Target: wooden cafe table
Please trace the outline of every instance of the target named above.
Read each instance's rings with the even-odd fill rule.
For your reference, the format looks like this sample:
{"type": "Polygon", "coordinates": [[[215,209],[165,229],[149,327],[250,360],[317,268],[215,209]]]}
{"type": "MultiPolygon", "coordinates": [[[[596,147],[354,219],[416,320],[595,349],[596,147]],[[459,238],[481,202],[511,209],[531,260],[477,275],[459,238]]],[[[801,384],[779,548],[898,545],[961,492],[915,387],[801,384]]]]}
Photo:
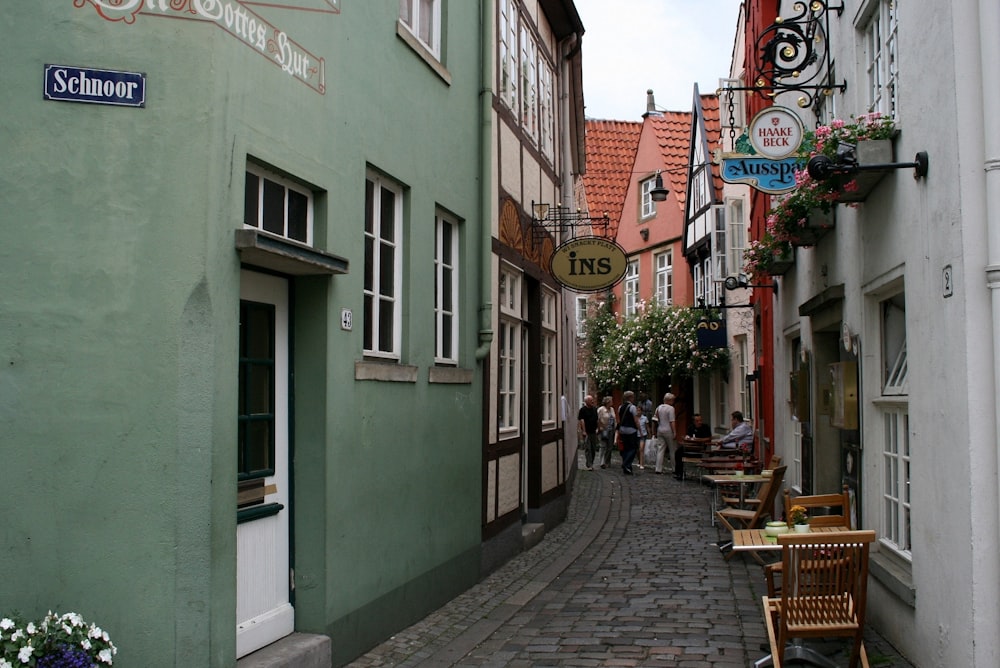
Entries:
{"type": "MultiPolygon", "coordinates": [[[[780,551],[781,547],[777,542],[776,537],[767,536],[764,529],[738,529],[733,532],[732,550],[737,551],[780,551]]],[[[809,533],[840,532],[851,531],[847,526],[824,526],[822,527],[811,527],[809,533]]]]}

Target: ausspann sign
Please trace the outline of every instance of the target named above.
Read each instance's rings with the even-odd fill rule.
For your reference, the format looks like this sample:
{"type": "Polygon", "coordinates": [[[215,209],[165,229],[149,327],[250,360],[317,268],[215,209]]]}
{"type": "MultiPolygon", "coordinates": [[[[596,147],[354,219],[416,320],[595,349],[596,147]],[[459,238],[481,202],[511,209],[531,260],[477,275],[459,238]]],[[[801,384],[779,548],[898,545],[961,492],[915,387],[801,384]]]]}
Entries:
{"type": "Polygon", "coordinates": [[[559,283],[565,287],[580,292],[594,292],[610,288],[623,278],[628,268],[628,260],[624,249],[613,241],[600,237],[589,236],[573,239],[562,244],[553,252],[550,265],[552,274],[559,283]]]}

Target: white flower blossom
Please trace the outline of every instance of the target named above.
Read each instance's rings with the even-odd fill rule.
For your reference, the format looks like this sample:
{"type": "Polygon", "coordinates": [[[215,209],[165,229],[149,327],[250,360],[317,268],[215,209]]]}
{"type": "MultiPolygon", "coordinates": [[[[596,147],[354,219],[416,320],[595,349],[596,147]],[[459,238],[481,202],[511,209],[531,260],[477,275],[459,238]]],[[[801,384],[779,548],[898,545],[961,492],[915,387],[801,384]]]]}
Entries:
{"type": "Polygon", "coordinates": [[[29,644],[22,646],[18,653],[18,660],[25,664],[29,662],[32,654],[34,650],[33,646],[29,643],[29,644]]]}
{"type": "Polygon", "coordinates": [[[102,649],[98,655],[98,659],[103,663],[111,665],[112,663],[112,653],[110,649],[102,649]]]}

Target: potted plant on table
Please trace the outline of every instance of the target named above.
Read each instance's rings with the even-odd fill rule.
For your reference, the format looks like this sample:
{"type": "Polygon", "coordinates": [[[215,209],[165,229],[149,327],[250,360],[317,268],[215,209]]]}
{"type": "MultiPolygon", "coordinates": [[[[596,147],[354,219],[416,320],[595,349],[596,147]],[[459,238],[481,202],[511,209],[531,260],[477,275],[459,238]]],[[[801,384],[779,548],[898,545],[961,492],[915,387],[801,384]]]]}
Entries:
{"type": "Polygon", "coordinates": [[[798,505],[791,506],[788,516],[790,522],[796,532],[804,533],[809,531],[808,517],[808,513],[805,507],[798,505]]]}

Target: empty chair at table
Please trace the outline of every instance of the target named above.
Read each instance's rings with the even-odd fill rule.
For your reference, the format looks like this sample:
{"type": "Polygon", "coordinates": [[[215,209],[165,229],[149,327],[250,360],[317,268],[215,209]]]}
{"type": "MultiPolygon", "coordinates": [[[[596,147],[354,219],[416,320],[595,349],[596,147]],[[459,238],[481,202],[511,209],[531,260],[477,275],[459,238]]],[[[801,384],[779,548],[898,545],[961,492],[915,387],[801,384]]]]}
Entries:
{"type": "MultiPolygon", "coordinates": [[[[755,509],[745,509],[728,507],[716,511],[715,515],[718,521],[731,532],[737,529],[755,529],[762,528],[767,519],[772,515],[776,496],[782,485],[787,466],[780,466],[774,470],[769,481],[761,484],[766,487],[765,494],[755,509]]],[[[724,556],[727,560],[734,554],[730,551],[724,556]]],[[[760,561],[760,557],[752,552],[755,559],[760,561]]]]}
{"type": "Polygon", "coordinates": [[[782,549],[782,563],[785,582],[780,596],[763,596],[763,607],[773,667],[779,668],[786,658],[817,662],[826,665],[826,658],[801,645],[788,646],[794,639],[843,637],[850,641],[850,667],[855,668],[860,663],[867,668],[868,662],[863,643],[863,636],[866,612],[869,548],[875,537],[874,531],[851,531],[847,532],[788,533],[776,537],[782,549]]]}

